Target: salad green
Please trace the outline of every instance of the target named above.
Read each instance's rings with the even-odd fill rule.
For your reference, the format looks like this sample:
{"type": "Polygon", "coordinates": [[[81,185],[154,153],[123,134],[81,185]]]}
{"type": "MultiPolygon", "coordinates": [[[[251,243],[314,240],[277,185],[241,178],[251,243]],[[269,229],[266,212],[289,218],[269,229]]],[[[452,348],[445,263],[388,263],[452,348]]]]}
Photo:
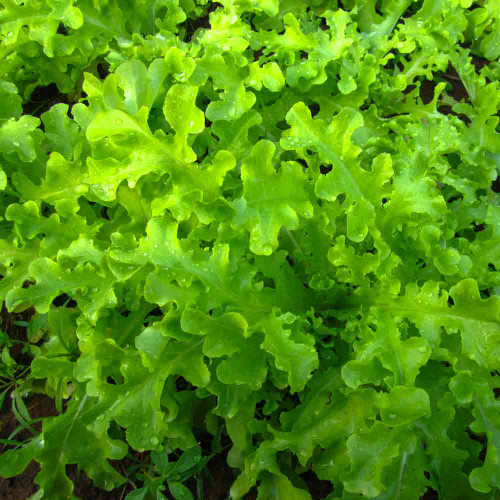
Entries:
{"type": "MultiPolygon", "coordinates": [[[[497,499],[500,492],[500,126],[500,3],[495,0],[0,0],[0,298],[11,313],[33,308],[45,323],[43,338],[35,337],[31,370],[14,394],[17,402],[39,391],[56,399],[59,416],[44,418],[41,434],[0,454],[0,477],[19,476],[33,459],[40,464],[37,499],[75,499],[65,466],[76,463],[96,485],[110,491],[127,480],[111,463],[124,458],[130,449],[160,457],[164,450],[197,450],[201,433],[227,436],[232,441],[227,462],[237,475],[230,498],[242,499],[256,486],[259,499],[312,499],[302,475],[307,471],[332,484],[328,498],[416,499],[434,489],[442,500],[497,499]],[[54,97],[39,106],[35,98],[41,88],[52,89],[54,97]]],[[[154,483],[155,498],[163,498],[171,477],[170,494],[191,495],[168,466],[154,483]]],[[[147,484],[139,492],[149,499],[147,484]]]]}

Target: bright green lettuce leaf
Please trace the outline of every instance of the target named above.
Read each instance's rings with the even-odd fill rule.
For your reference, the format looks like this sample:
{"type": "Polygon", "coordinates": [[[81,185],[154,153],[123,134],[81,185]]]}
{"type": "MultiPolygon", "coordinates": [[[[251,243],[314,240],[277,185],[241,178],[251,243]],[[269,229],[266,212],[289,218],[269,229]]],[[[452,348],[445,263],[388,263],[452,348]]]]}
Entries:
{"type": "MultiPolygon", "coordinates": [[[[53,399],[60,415],[43,419],[41,433],[17,448],[7,445],[0,455],[0,476],[18,477],[32,460],[40,465],[38,498],[73,498],[76,490],[65,470],[74,463],[99,487],[110,491],[125,481],[112,463],[131,453],[219,449],[228,444],[227,464],[239,474],[230,491],[233,499],[246,498],[254,487],[258,498],[314,498],[311,479],[316,475],[329,498],[420,499],[430,488],[448,500],[497,498],[499,483],[500,240],[498,178],[500,162],[498,33],[500,14],[495,0],[389,0],[385,1],[271,0],[102,0],[0,0],[0,297],[10,314],[33,309],[46,319],[42,336],[29,348],[35,358],[20,379],[14,402],[38,391],[53,399]]],[[[164,475],[146,484],[129,475],[139,497],[164,481],[164,475]]],[[[180,480],[167,478],[173,495],[190,495],[180,480]]],[[[146,457],[140,473],[149,474],[153,467],[146,457]]]]}
{"type": "Polygon", "coordinates": [[[306,218],[312,217],[311,189],[298,164],[283,164],[280,171],[276,172],[273,162],[275,147],[271,142],[261,141],[252,148],[251,155],[243,161],[241,172],[244,189],[242,198],[235,202],[236,215],[234,221],[235,226],[242,225],[250,230],[250,250],[259,255],[270,255],[278,244],[277,238],[279,230],[282,226],[289,230],[297,229],[299,225],[299,215],[306,218]]]}
{"type": "Polygon", "coordinates": [[[316,351],[311,338],[303,334],[298,338],[303,342],[296,342],[293,334],[287,329],[282,326],[291,323],[296,319],[293,315],[289,313],[280,316],[276,316],[274,309],[267,317],[263,317],[257,324],[255,328],[264,332],[266,340],[262,343],[261,347],[273,355],[275,364],[277,368],[288,373],[288,381],[292,392],[301,391],[304,387],[310,377],[313,370],[318,367],[318,360],[316,351]]]}

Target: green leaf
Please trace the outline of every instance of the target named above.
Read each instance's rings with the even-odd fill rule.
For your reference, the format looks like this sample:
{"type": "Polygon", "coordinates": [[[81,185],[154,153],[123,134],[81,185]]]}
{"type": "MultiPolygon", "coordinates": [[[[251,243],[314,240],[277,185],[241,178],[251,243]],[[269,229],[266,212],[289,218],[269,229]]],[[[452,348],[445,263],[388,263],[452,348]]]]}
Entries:
{"type": "Polygon", "coordinates": [[[308,492],[302,489],[295,487],[287,477],[283,475],[269,475],[263,477],[260,485],[258,489],[258,498],[266,499],[269,498],[275,498],[281,500],[289,499],[292,500],[310,500],[312,497],[308,492]]]}
{"type": "Polygon", "coordinates": [[[41,115],[41,118],[45,128],[45,138],[48,143],[51,150],[60,153],[66,160],[71,161],[76,146],[83,139],[80,134],[78,125],[68,117],[68,111],[69,107],[65,104],[57,104],[41,115]]]}
{"type": "Polygon", "coordinates": [[[18,93],[16,86],[12,83],[1,79],[0,84],[0,94],[3,105],[2,106],[2,110],[0,112],[0,120],[7,120],[12,118],[19,119],[22,113],[22,100],[18,93]]]}
{"type": "Polygon", "coordinates": [[[192,447],[184,452],[176,463],[173,470],[178,473],[184,473],[198,466],[200,462],[201,458],[201,447],[192,447]]]}
{"type": "Polygon", "coordinates": [[[195,335],[201,335],[205,336],[203,351],[206,356],[213,357],[230,356],[240,350],[242,338],[248,336],[247,331],[248,326],[244,317],[236,313],[228,313],[213,319],[199,311],[191,309],[185,309],[182,314],[181,323],[182,330],[195,335]]]}
{"type": "Polygon", "coordinates": [[[42,433],[44,445],[37,453],[36,460],[40,462],[42,466],[41,470],[36,477],[35,482],[44,490],[44,494],[70,495],[73,490],[73,484],[66,475],[66,464],[77,463],[97,485],[109,491],[125,482],[124,478],[114,470],[107,460],[112,458],[119,459],[123,458],[126,452],[122,444],[113,442],[107,435],[108,424],[102,419],[96,422],[87,410],[93,407],[92,401],[86,395],[80,400],[73,400],[65,413],[57,417],[48,418],[44,421],[42,433]]]}
{"type": "Polygon", "coordinates": [[[148,471],[138,463],[127,470],[128,479],[141,481],[129,498],[202,497],[203,470],[214,453],[222,451],[221,436],[227,430],[227,467],[240,472],[231,489],[231,497],[286,498],[309,499],[315,496],[311,473],[331,487],[330,499],[418,500],[431,489],[447,500],[497,498],[499,490],[500,226],[498,175],[500,168],[499,6],[497,0],[345,0],[341,2],[290,0],[129,0],[0,0],[0,298],[7,308],[0,344],[4,380],[0,403],[13,388],[12,409],[20,423],[1,443],[0,476],[19,477],[32,460],[39,465],[37,498],[74,498],[77,491],[66,471],[74,465],[99,488],[109,491],[126,482],[113,465],[128,453],[152,453],[148,471]],[[26,397],[41,392],[54,401],[58,416],[32,419],[26,397]],[[18,347],[33,360],[20,366],[9,326],[26,329],[29,342],[18,347]],[[189,492],[184,481],[194,476],[198,493],[189,492]],[[33,436],[26,443],[18,437],[26,430],[33,436]]]}
{"type": "Polygon", "coordinates": [[[2,410],[3,406],[7,393],[8,393],[9,389],[5,389],[0,395],[0,411],[2,410]]]}
{"type": "Polygon", "coordinates": [[[289,313],[283,315],[277,316],[275,311],[262,319],[259,323],[257,328],[262,329],[265,335],[265,340],[260,346],[274,356],[275,367],[288,373],[288,380],[292,393],[297,392],[302,390],[310,377],[314,369],[318,368],[318,358],[316,350],[312,344],[312,339],[304,336],[300,339],[306,343],[298,342],[294,340],[294,336],[290,330],[286,329],[283,325],[295,322],[295,317],[289,313]]]}
{"type": "Polygon", "coordinates": [[[242,225],[250,231],[250,249],[258,255],[270,255],[278,245],[278,232],[282,226],[290,230],[297,229],[299,225],[299,216],[311,218],[313,209],[310,199],[310,190],[306,178],[300,171],[298,164],[283,164],[281,171],[277,173],[273,164],[273,159],[276,149],[271,142],[263,140],[254,146],[249,157],[243,161],[241,169],[244,188],[243,197],[236,201],[235,206],[237,213],[234,220],[234,226],[242,225]]]}
{"type": "Polygon", "coordinates": [[[37,437],[19,449],[4,451],[0,456],[0,476],[6,478],[15,477],[22,474],[31,461],[34,459],[38,451],[42,448],[41,437],[37,437]]]}
{"type": "Polygon", "coordinates": [[[146,499],[149,492],[149,488],[147,487],[142,487],[144,488],[140,488],[136,489],[126,495],[128,496],[124,497],[128,500],[142,500],[146,499]]]}
{"type": "Polygon", "coordinates": [[[414,387],[397,386],[391,389],[391,393],[381,395],[379,404],[381,411],[382,422],[391,427],[405,425],[419,418],[431,416],[429,395],[422,389],[414,387]]]}
{"type": "Polygon", "coordinates": [[[15,154],[23,161],[28,162],[33,162],[37,156],[33,134],[40,123],[40,119],[26,115],[19,118],[19,120],[10,119],[1,124],[0,131],[0,152],[6,155],[15,154]]]}
{"type": "Polygon", "coordinates": [[[376,422],[369,431],[361,434],[354,434],[349,437],[347,441],[348,454],[351,459],[351,470],[342,476],[346,490],[355,493],[360,493],[369,497],[375,497],[384,491],[385,487],[382,481],[382,475],[385,468],[389,466],[399,453],[401,435],[396,429],[387,429],[382,423],[376,422]]]}
{"type": "Polygon", "coordinates": [[[164,115],[167,120],[176,133],[174,141],[176,150],[180,156],[188,161],[194,161],[194,156],[187,144],[187,138],[189,134],[198,134],[203,132],[205,119],[202,111],[198,108],[195,103],[198,91],[197,87],[186,85],[182,85],[176,84],[171,87],[167,94],[163,108],[164,115]]]}
{"type": "Polygon", "coordinates": [[[168,484],[169,491],[176,500],[193,500],[193,496],[188,488],[180,483],[175,481],[169,481],[168,484]]]}
{"type": "Polygon", "coordinates": [[[151,451],[151,458],[154,464],[158,469],[159,473],[163,475],[167,475],[172,469],[174,465],[173,463],[169,462],[168,453],[165,449],[160,452],[151,451]]]}

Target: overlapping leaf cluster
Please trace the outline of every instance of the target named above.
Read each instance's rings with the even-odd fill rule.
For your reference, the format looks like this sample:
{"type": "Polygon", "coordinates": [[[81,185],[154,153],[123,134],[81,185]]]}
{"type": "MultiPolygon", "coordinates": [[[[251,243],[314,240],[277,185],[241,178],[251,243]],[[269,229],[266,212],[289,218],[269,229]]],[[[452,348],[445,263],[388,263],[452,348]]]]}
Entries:
{"type": "Polygon", "coordinates": [[[25,392],[39,390],[65,401],[63,413],[44,421],[42,434],[25,446],[0,455],[0,476],[20,475],[32,458],[41,464],[39,498],[73,498],[73,485],[66,475],[66,465],[76,463],[100,487],[110,490],[126,481],[108,462],[125,457],[128,447],[142,451],[193,447],[202,431],[215,435],[223,427],[233,443],[227,461],[239,474],[231,490],[232,499],[242,498],[256,485],[259,499],[311,499],[301,474],[309,469],[334,486],[329,498],[418,499],[431,487],[444,499],[495,499],[500,489],[500,300],[500,209],[497,178],[500,170],[500,10],[497,0],[309,0],[129,0],[0,0],[0,265],[0,298],[11,312],[34,306],[38,314],[48,314],[50,332],[34,361],[25,392]],[[35,88],[54,83],[68,98],[37,117],[21,112],[35,88]],[[112,434],[116,425],[126,430],[126,443],[112,434]],[[100,78],[98,68],[106,63],[111,73],[100,78]],[[72,300],[63,307],[53,306],[61,296],[72,300]]]}

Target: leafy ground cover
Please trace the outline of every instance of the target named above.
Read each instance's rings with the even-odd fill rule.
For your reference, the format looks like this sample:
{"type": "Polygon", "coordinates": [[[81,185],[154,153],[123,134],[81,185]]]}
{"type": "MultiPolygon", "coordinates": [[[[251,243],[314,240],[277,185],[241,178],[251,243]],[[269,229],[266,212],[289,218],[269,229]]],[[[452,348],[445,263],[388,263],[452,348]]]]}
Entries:
{"type": "Polygon", "coordinates": [[[42,499],[103,498],[248,499],[500,499],[500,62],[500,8],[497,0],[220,0],[29,0],[0,0],[0,299],[3,303],[0,343],[0,497],[42,499]]]}

